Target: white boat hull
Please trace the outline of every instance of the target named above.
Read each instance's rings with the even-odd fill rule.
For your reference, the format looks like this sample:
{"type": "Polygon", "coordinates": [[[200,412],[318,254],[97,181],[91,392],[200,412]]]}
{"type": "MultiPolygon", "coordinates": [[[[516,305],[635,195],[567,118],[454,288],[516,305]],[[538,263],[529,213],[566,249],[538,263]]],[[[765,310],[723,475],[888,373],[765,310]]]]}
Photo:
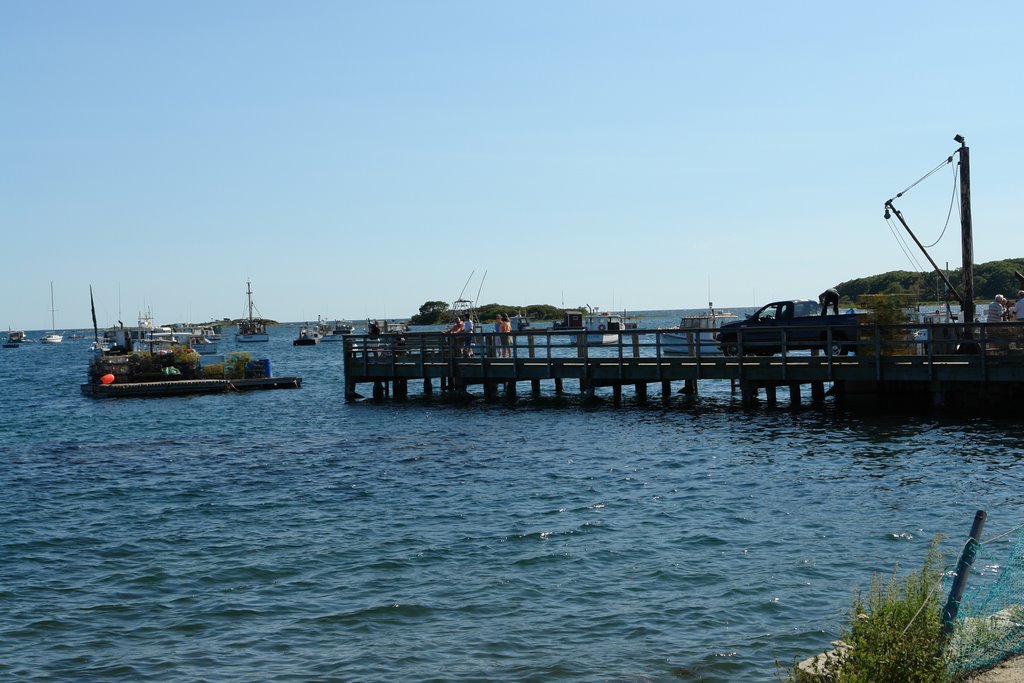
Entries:
{"type": "Polygon", "coordinates": [[[618,343],[621,335],[617,333],[588,333],[586,336],[586,345],[613,345],[618,343]]]}
{"type": "Polygon", "coordinates": [[[260,334],[237,334],[235,339],[237,343],[268,342],[269,340],[269,335],[265,333],[260,334]]]}
{"type": "Polygon", "coordinates": [[[663,353],[667,355],[687,356],[702,355],[723,355],[716,338],[717,330],[710,330],[698,332],[670,332],[661,334],[661,348],[663,353]]]}

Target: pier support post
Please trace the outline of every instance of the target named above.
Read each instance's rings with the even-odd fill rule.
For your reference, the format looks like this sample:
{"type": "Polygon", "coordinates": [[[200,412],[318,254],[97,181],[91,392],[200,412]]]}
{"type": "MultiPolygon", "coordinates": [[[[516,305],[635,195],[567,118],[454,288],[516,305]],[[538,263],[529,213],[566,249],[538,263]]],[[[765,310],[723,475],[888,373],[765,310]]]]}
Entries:
{"type": "Polygon", "coordinates": [[[515,400],[517,397],[517,389],[515,381],[510,381],[505,383],[505,395],[507,399],[511,400],[515,400]]]}
{"type": "Polygon", "coordinates": [[[671,381],[661,381],[661,394],[663,402],[668,402],[671,397],[671,381]]]}
{"type": "Polygon", "coordinates": [[[563,392],[563,379],[557,376],[554,380],[554,387],[556,395],[561,395],[563,392]]]}
{"type": "Polygon", "coordinates": [[[689,395],[693,396],[697,395],[697,384],[696,380],[692,379],[686,379],[682,388],[680,389],[679,393],[685,395],[689,395]]]}
{"type": "Polygon", "coordinates": [[[497,391],[497,384],[494,382],[483,382],[484,398],[486,400],[493,400],[496,395],[497,391]]]}
{"type": "Polygon", "coordinates": [[[790,383],[789,386],[791,407],[798,408],[801,402],[800,385],[799,383],[790,383]]]}
{"type": "Polygon", "coordinates": [[[426,377],[423,381],[423,394],[428,397],[433,395],[433,389],[432,378],[426,377]]]}
{"type": "Polygon", "coordinates": [[[748,407],[758,404],[758,391],[757,386],[750,382],[740,382],[741,401],[743,406],[748,407]]]}
{"type": "Polygon", "coordinates": [[[394,397],[398,400],[406,400],[408,397],[408,381],[404,379],[396,379],[394,382],[394,397]]]}
{"type": "Polygon", "coordinates": [[[541,393],[540,384],[540,380],[531,380],[531,392],[533,397],[536,398],[540,397],[541,393]]]}
{"type": "Polygon", "coordinates": [[[766,400],[769,406],[774,406],[777,404],[777,387],[773,384],[765,385],[765,390],[766,400]]]}
{"type": "Polygon", "coordinates": [[[820,381],[811,382],[811,397],[812,403],[820,403],[824,402],[825,394],[824,387],[824,383],[820,381]]]}
{"type": "Polygon", "coordinates": [[[350,379],[346,378],[345,381],[345,401],[353,401],[361,397],[359,395],[356,391],[354,386],[356,386],[350,379]]]}
{"type": "Polygon", "coordinates": [[[635,385],[635,390],[638,402],[643,403],[647,402],[647,383],[639,383],[635,385]]]}
{"type": "Polygon", "coordinates": [[[622,386],[619,382],[613,385],[613,402],[615,406],[621,405],[622,399],[622,386]]]}
{"type": "Polygon", "coordinates": [[[385,392],[384,383],[380,381],[374,381],[373,386],[373,390],[372,395],[374,400],[381,400],[385,397],[385,392]]]}

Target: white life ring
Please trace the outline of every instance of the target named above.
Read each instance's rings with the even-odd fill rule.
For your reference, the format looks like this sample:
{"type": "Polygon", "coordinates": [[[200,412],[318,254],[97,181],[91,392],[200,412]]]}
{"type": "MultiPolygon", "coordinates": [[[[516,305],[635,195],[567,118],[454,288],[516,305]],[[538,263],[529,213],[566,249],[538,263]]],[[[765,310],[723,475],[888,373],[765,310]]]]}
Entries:
{"type": "Polygon", "coordinates": [[[605,325],[600,323],[598,327],[599,331],[604,331],[605,329],[605,325]]]}

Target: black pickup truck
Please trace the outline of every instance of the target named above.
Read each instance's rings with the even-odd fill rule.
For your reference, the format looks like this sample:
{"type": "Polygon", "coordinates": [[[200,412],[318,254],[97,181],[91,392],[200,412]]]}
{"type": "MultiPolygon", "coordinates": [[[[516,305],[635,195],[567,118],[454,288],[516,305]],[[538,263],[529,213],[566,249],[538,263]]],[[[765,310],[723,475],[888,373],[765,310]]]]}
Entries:
{"type": "Polygon", "coordinates": [[[718,336],[719,345],[724,355],[761,355],[766,356],[782,352],[784,346],[787,351],[815,349],[825,349],[832,355],[845,355],[855,347],[858,316],[854,313],[820,316],[820,304],[811,300],[777,301],[766,305],[744,320],[722,324],[718,336]]]}

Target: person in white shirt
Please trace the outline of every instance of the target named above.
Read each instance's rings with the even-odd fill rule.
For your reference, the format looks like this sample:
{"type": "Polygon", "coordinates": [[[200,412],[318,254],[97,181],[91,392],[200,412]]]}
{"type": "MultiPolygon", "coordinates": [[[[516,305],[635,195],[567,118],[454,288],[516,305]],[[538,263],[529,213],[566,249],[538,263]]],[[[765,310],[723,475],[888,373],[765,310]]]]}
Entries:
{"type": "Polygon", "coordinates": [[[1001,294],[997,294],[992,302],[988,305],[987,309],[986,322],[991,323],[997,323],[1002,321],[1005,310],[1004,305],[1005,297],[1001,294]]]}

